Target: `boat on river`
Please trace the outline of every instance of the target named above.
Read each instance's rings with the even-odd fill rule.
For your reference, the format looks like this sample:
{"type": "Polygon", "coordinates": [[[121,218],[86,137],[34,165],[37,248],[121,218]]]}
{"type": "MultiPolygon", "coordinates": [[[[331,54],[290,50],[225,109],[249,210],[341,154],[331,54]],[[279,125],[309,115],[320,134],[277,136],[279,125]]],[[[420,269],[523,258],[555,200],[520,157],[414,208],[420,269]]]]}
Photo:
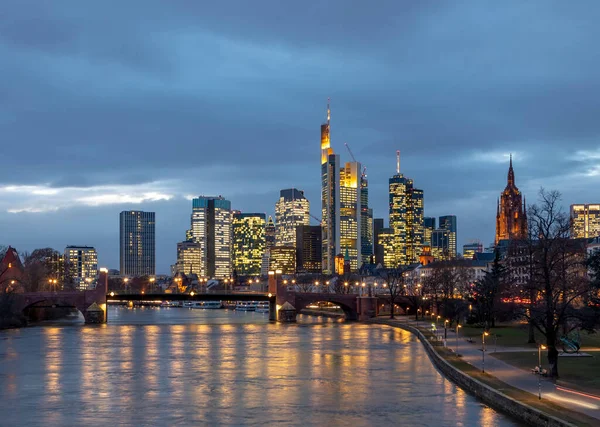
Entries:
{"type": "Polygon", "coordinates": [[[268,301],[262,301],[257,303],[255,311],[257,312],[264,313],[268,313],[270,308],[269,303],[268,301]]]}
{"type": "Polygon", "coordinates": [[[198,309],[220,309],[223,307],[221,301],[195,301],[197,302],[193,302],[191,308],[198,309]]]}
{"type": "Polygon", "coordinates": [[[257,306],[257,302],[251,301],[238,301],[236,304],[235,310],[238,311],[256,311],[257,306]]]}

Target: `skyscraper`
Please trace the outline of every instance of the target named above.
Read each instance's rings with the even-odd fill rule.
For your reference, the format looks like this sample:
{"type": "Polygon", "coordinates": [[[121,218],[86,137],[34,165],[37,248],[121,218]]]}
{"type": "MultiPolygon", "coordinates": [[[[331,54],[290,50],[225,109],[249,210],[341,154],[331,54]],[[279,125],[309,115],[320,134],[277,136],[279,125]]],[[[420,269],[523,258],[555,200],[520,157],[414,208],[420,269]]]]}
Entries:
{"type": "Polygon", "coordinates": [[[361,165],[357,162],[348,162],[340,172],[339,235],[340,253],[348,257],[351,270],[357,270],[362,265],[361,222],[361,165]]]}
{"type": "Polygon", "coordinates": [[[570,206],[571,228],[571,238],[592,238],[600,236],[600,204],[574,204],[570,206]]]}
{"type": "Polygon", "coordinates": [[[265,228],[265,249],[267,250],[276,245],[276,227],[271,216],[269,216],[265,228]]]}
{"type": "Polygon", "coordinates": [[[437,229],[432,232],[431,250],[431,254],[436,261],[443,260],[448,260],[452,259],[451,255],[450,242],[451,238],[450,237],[451,232],[446,229],[437,229]]]}
{"type": "Polygon", "coordinates": [[[340,238],[339,234],[340,214],[340,162],[339,155],[334,154],[330,141],[330,110],[328,102],[327,115],[327,122],[321,125],[321,168],[322,230],[322,269],[324,274],[332,274],[335,270],[335,257],[340,251],[340,238]]]}
{"type": "Polygon", "coordinates": [[[448,237],[448,254],[451,260],[457,257],[457,220],[456,216],[452,215],[445,216],[439,216],[439,228],[447,230],[449,232],[448,237]]]}
{"type": "Polygon", "coordinates": [[[436,218],[434,217],[424,217],[424,243],[429,243],[430,246],[432,242],[432,234],[433,232],[436,228],[436,218]]]}
{"type": "Polygon", "coordinates": [[[361,262],[358,264],[367,264],[371,262],[371,259],[374,254],[374,238],[373,231],[374,227],[373,222],[373,210],[369,208],[368,197],[368,182],[366,174],[366,169],[363,169],[361,176],[361,190],[360,194],[361,206],[360,232],[361,250],[361,262]]]}
{"type": "Polygon", "coordinates": [[[150,276],[155,275],[155,212],[131,211],[122,211],[120,214],[120,274],[133,277],[150,276]]]}
{"type": "Polygon", "coordinates": [[[249,275],[260,275],[262,259],[265,252],[265,230],[266,218],[265,214],[259,213],[244,213],[236,212],[233,214],[232,233],[232,246],[233,268],[238,275],[246,276],[249,275]]]}
{"type": "Polygon", "coordinates": [[[321,264],[322,256],[321,227],[319,226],[302,225],[297,227],[296,246],[296,268],[298,272],[315,273],[320,273],[322,268],[321,264]]]}
{"type": "Polygon", "coordinates": [[[304,192],[295,188],[280,190],[280,197],[275,206],[276,222],[275,226],[276,230],[276,244],[279,246],[296,246],[296,228],[301,225],[310,225],[310,206],[309,202],[304,196],[304,192]]]}
{"type": "Polygon", "coordinates": [[[202,256],[200,269],[201,276],[220,279],[231,277],[232,272],[231,255],[231,202],[221,197],[207,197],[201,196],[192,200],[192,210],[190,235],[193,241],[200,244],[202,256]]]}
{"type": "Polygon", "coordinates": [[[394,267],[418,262],[424,238],[423,215],[424,204],[423,203],[423,191],[414,187],[412,179],[406,177],[400,173],[400,154],[398,150],[397,155],[397,173],[389,179],[389,223],[394,235],[393,253],[394,267]]]}
{"type": "Polygon", "coordinates": [[[527,221],[525,201],[522,198],[521,191],[516,187],[511,154],[507,181],[507,185],[502,193],[497,205],[496,230],[495,244],[497,245],[500,240],[504,240],[523,239],[527,237],[527,221]]]}
{"type": "Polygon", "coordinates": [[[379,236],[381,232],[384,228],[384,222],[383,218],[377,218],[373,220],[374,224],[374,230],[373,234],[374,238],[373,237],[374,245],[373,243],[375,259],[375,264],[379,264],[384,265],[384,250],[383,246],[380,242],[379,236]]]}
{"type": "Polygon", "coordinates": [[[78,289],[83,290],[94,288],[96,283],[98,272],[97,257],[97,253],[94,247],[84,246],[67,246],[64,252],[64,256],[68,263],[71,274],[78,289]]]}

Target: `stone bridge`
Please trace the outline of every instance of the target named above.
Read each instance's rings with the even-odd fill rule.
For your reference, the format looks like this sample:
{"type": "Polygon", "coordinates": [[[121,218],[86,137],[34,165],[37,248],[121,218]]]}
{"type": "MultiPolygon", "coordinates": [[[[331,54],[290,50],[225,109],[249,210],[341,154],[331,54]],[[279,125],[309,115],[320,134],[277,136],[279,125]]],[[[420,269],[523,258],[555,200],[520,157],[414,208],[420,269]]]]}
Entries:
{"type": "Polygon", "coordinates": [[[15,310],[21,312],[30,307],[54,307],[75,308],[83,314],[86,323],[105,323],[107,319],[106,313],[107,281],[107,272],[100,272],[97,285],[94,290],[76,291],[38,292],[14,294],[13,306],[15,310]]]}
{"type": "Polygon", "coordinates": [[[278,310],[287,302],[294,308],[297,313],[306,308],[310,305],[319,302],[329,302],[337,305],[343,310],[347,320],[364,320],[377,316],[377,298],[355,294],[317,293],[300,293],[287,290],[287,285],[282,284],[279,280],[270,275],[269,280],[269,292],[276,295],[277,306],[278,310]]]}

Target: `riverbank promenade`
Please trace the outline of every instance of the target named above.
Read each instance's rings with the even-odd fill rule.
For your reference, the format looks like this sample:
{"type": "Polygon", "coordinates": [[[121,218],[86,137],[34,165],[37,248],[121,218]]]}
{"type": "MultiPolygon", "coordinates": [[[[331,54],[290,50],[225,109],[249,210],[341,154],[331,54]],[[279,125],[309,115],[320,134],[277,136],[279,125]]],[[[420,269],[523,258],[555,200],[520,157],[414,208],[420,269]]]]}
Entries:
{"type": "MultiPolygon", "coordinates": [[[[504,346],[491,340],[485,343],[485,355],[482,354],[482,342],[481,338],[470,339],[459,333],[457,337],[454,327],[445,329],[438,325],[434,333],[443,344],[445,335],[445,346],[448,350],[456,353],[466,362],[478,370],[492,376],[505,383],[522,391],[529,393],[537,397],[541,396],[541,401],[550,401],[555,404],[597,419],[600,426],[600,397],[583,389],[574,390],[556,384],[554,380],[546,377],[540,377],[529,370],[522,369],[500,360],[493,356],[504,353],[521,351],[531,353],[533,348],[504,346]]],[[[387,319],[386,323],[399,326],[407,325],[425,331],[432,331],[432,322],[425,320],[416,321],[415,319],[404,316],[400,316],[393,320],[382,316],[378,319],[387,319]]],[[[531,369],[537,365],[537,360],[532,358],[531,369]]],[[[544,359],[542,364],[546,364],[544,359]]]]}

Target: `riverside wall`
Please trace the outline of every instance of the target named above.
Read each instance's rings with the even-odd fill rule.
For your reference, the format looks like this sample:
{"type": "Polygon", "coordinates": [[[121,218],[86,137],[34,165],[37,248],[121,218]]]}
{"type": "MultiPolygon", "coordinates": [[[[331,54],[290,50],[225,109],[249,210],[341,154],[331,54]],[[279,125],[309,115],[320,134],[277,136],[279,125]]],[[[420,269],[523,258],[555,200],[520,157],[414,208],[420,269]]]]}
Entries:
{"type": "Polygon", "coordinates": [[[474,395],[491,407],[514,418],[533,426],[548,427],[575,427],[575,425],[549,415],[539,410],[512,398],[475,379],[456,368],[449,363],[441,356],[437,352],[433,346],[421,332],[412,326],[389,322],[382,319],[373,319],[370,323],[384,324],[406,330],[416,335],[420,340],[433,363],[440,371],[444,375],[456,384],[468,392],[474,395]]]}

